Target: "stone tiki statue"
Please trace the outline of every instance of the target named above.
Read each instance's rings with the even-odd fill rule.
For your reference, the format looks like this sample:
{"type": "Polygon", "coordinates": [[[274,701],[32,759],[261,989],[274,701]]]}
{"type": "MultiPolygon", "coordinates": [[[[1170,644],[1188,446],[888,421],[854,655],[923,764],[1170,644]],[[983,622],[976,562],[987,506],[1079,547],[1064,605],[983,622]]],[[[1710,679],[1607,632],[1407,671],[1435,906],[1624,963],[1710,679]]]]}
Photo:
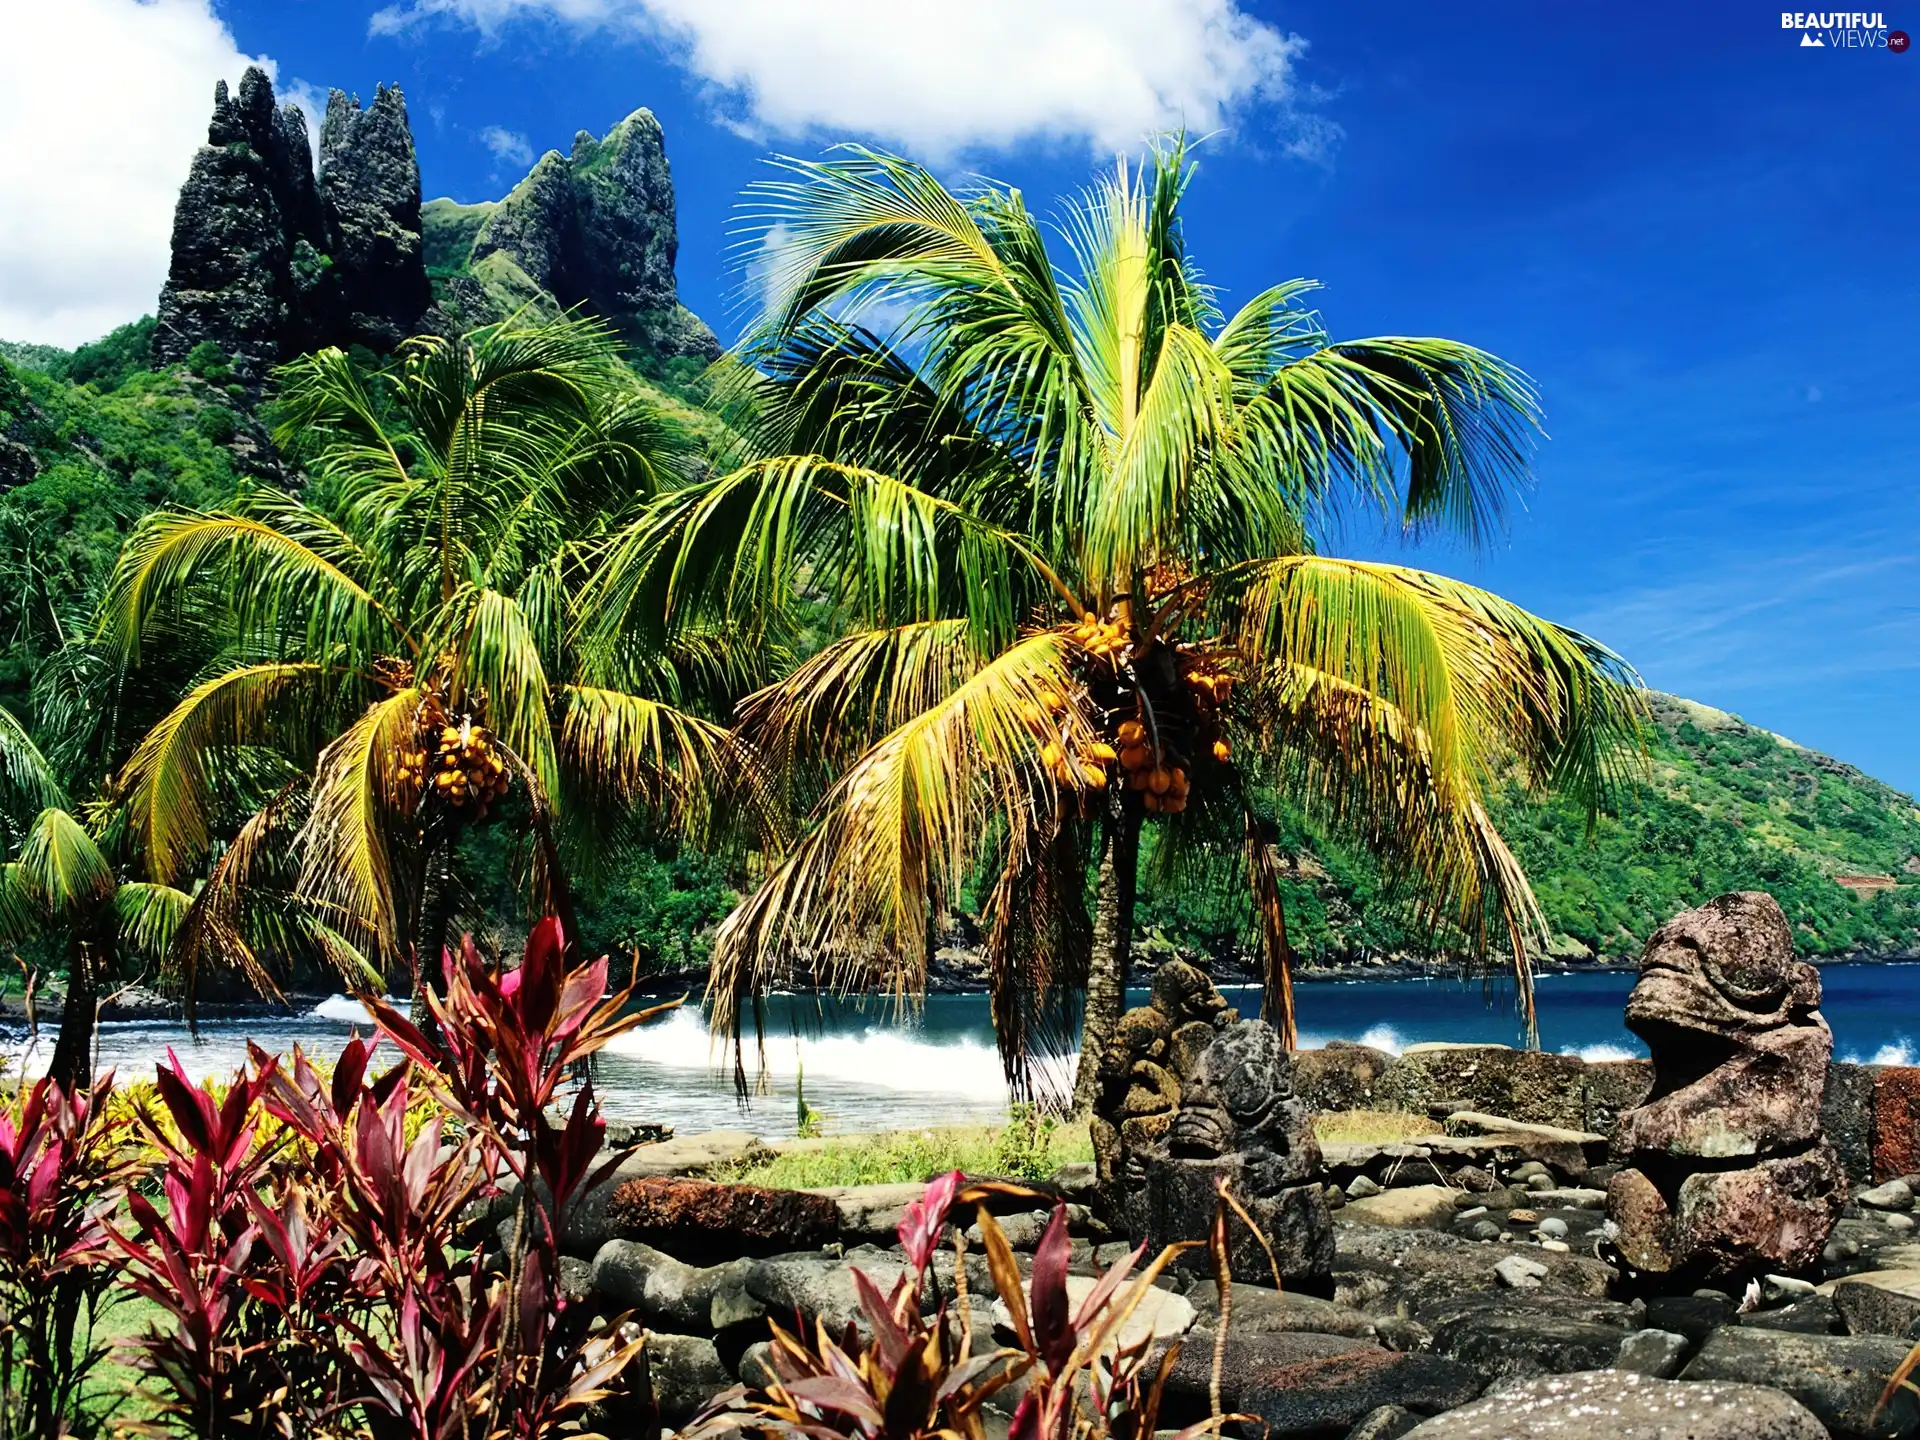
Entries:
{"type": "MultiPolygon", "coordinates": [[[[1221,1180],[1259,1225],[1275,1258],[1236,1215],[1229,1225],[1233,1274],[1240,1281],[1271,1285],[1276,1261],[1285,1287],[1319,1294],[1329,1291],[1334,1248],[1330,1217],[1318,1179],[1322,1159],[1307,1107],[1293,1092],[1290,1058],[1272,1028],[1261,1021],[1241,1021],[1203,973],[1183,962],[1171,962],[1155,973],[1150,1004],[1125,1014],[1101,1066],[1101,1092],[1092,1126],[1100,1181],[1111,1212],[1122,1220],[1132,1237],[1155,1244],[1207,1238],[1221,1180]]],[[[1180,1267],[1205,1272],[1211,1264],[1203,1249],[1184,1253],[1180,1267]]]]}
{"type": "Polygon", "coordinates": [[[1763,1271],[1803,1271],[1816,1263],[1846,1200],[1845,1173],[1836,1153],[1821,1133],[1820,1109],[1832,1045],[1831,1031],[1818,1010],[1822,989],[1816,969],[1795,959],[1788,923],[1774,898],[1758,891],[1725,895],[1675,917],[1649,939],[1625,1021],[1650,1046],[1656,1081],[1645,1104],[1621,1114],[1611,1137],[1612,1157],[1624,1167],[1611,1182],[1608,1206],[1625,1263],[1648,1276],[1690,1284],[1739,1282],[1763,1271]]]}

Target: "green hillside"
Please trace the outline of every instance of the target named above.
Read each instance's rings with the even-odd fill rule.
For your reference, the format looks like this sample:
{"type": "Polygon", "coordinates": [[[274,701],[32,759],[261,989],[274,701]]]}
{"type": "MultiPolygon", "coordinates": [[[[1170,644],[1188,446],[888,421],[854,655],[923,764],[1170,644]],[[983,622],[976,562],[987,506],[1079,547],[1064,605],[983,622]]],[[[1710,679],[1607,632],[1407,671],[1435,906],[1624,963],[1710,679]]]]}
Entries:
{"type": "MultiPolygon", "coordinates": [[[[1809,956],[1920,952],[1920,811],[1912,799],[1858,771],[1702,704],[1655,695],[1643,775],[1589,834],[1584,816],[1564,803],[1537,804],[1516,791],[1496,797],[1495,818],[1530,875],[1556,934],[1555,955],[1571,962],[1634,956],[1652,929],[1673,913],[1729,889],[1765,888],[1783,903],[1809,956]],[[1860,897],[1834,882],[1837,874],[1893,876],[1895,888],[1860,897]]],[[[65,638],[81,632],[121,541],[142,514],[161,504],[215,505],[255,478],[283,482],[279,461],[219,354],[197,352],[187,366],[153,371],[146,348],[152,321],[141,321],[76,352],[0,344],[0,702],[26,716],[46,708],[48,663],[65,638]]],[[[1420,954],[1427,948],[1369,859],[1333,846],[1296,821],[1282,823],[1284,844],[1296,856],[1286,895],[1292,940],[1309,965],[1420,954]]],[[[731,902],[721,868],[698,857],[660,854],[617,866],[583,907],[593,942],[671,968],[699,965],[709,929],[731,902]]],[[[1165,942],[1228,956],[1244,948],[1243,898],[1234,876],[1185,876],[1156,885],[1142,898],[1141,923],[1165,942]]],[[[725,427],[699,404],[698,388],[652,380],[657,399],[713,441],[725,427]]]]}
{"type": "MultiPolygon", "coordinates": [[[[1777,897],[1794,925],[1803,955],[1823,959],[1858,953],[1920,953],[1920,807],[1909,797],[1853,768],[1705,705],[1655,693],[1642,776],[1589,832],[1585,815],[1566,802],[1535,803],[1515,788],[1492,805],[1499,828],[1528,872],[1556,935],[1554,957],[1573,963],[1635,957],[1651,931],[1673,914],[1731,889],[1761,889],[1777,897]],[[1835,875],[1892,876],[1896,888],[1862,897],[1835,882],[1835,875]]],[[[1285,841],[1297,857],[1287,896],[1292,939],[1309,964],[1419,954],[1424,948],[1370,860],[1326,843],[1298,822],[1285,828],[1285,841]]],[[[1144,922],[1170,940],[1220,953],[1237,947],[1241,920],[1226,893],[1189,885],[1150,896],[1144,922]]]]}

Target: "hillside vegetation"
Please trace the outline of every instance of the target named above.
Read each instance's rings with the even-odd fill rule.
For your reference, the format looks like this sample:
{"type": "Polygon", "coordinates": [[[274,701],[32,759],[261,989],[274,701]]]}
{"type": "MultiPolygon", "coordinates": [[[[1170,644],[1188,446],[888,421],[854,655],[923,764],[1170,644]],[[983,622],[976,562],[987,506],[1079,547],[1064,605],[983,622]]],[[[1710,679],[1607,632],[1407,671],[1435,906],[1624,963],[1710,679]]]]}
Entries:
{"type": "MultiPolygon", "coordinates": [[[[1920,810],[1911,798],[1856,770],[1705,705],[1655,695],[1643,776],[1590,832],[1578,808],[1509,792],[1495,804],[1498,824],[1529,873],[1556,935],[1555,956],[1569,962],[1633,957],[1653,928],[1675,912],[1728,889],[1765,888],[1784,905],[1810,957],[1920,952],[1920,810]],[[1895,876],[1896,889],[1861,897],[1834,883],[1837,873],[1895,876]]],[[[0,344],[0,702],[26,716],[52,702],[44,670],[65,637],[84,625],[120,543],[141,515],[160,504],[218,505],[255,478],[282,480],[279,462],[221,356],[208,350],[181,367],[150,369],[148,320],[74,351],[0,344]]],[[[704,965],[709,931],[735,900],[723,868],[702,856],[665,851],[628,860],[591,887],[582,910],[590,944],[638,957],[644,968],[686,972],[704,965]]],[[[1284,885],[1291,940],[1308,966],[1418,955],[1421,948],[1396,896],[1372,863],[1283,818],[1282,839],[1295,858],[1284,885]]],[[[1161,942],[1230,958],[1244,951],[1248,921],[1234,876],[1170,875],[1143,895],[1141,926],[1161,942]]],[[[710,431],[721,423],[699,407],[698,389],[656,374],[650,383],[661,402],[710,431]]],[[[474,874],[486,873],[489,857],[472,856],[474,874]]]]}
{"type": "MultiPolygon", "coordinates": [[[[1806,956],[1920,954],[1920,811],[1913,799],[1856,769],[1705,705],[1655,693],[1641,774],[1589,831],[1584,814],[1567,802],[1538,803],[1512,788],[1492,806],[1498,826],[1527,871],[1556,935],[1552,958],[1570,963],[1635,958],[1650,933],[1674,913],[1729,890],[1765,889],[1783,904],[1806,956]],[[1895,889],[1860,897],[1835,882],[1835,875],[1882,875],[1898,881],[1895,889]]],[[[1308,965],[1415,956],[1420,948],[1390,887],[1370,861],[1331,845],[1296,822],[1285,833],[1296,860],[1285,889],[1292,940],[1308,965]]],[[[1166,939],[1222,954],[1237,948],[1244,918],[1211,886],[1187,884],[1162,888],[1143,907],[1145,923],[1166,939]]]]}

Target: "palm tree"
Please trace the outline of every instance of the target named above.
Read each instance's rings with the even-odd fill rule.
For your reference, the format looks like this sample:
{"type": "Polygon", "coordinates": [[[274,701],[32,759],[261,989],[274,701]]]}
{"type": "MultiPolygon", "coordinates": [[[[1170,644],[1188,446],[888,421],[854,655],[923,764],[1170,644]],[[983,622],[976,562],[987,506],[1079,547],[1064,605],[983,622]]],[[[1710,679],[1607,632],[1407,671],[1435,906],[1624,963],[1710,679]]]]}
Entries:
{"type": "Polygon", "coordinates": [[[543,912],[568,909],[563,859],[616,838],[607,814],[648,808],[691,832],[706,817],[709,774],[731,749],[726,731],[682,708],[704,672],[700,636],[684,636],[679,650],[624,643],[585,653],[574,643],[576,599],[600,544],[681,473],[688,445],[635,385],[603,328],[571,320],[408,341],[397,378],[369,379],[338,350],[322,350],[282,370],[275,439],[308,473],[305,492],[257,491],[226,511],[154,515],[125,546],[103,609],[105,638],[124,665],[152,665],[214,637],[215,658],[186,680],[176,704],[142,738],[116,781],[131,838],[155,882],[170,884],[214,860],[174,962],[188,978],[203,956],[227,961],[263,981],[257,950],[304,946],[337,964],[356,987],[437,951],[452,920],[454,844],[505,801],[519,807],[530,829],[532,902],[543,912]],[[223,846],[222,814],[249,814],[223,846]]]}
{"type": "Polygon", "coordinates": [[[1123,163],[1066,213],[1064,268],[1017,191],[991,185],[957,196],[914,163],[855,147],[759,187],[758,220],[776,243],[770,303],[737,387],[757,460],[666,497],[616,550],[593,598],[610,636],[642,613],[743,617],[797,594],[837,608],[847,632],[743,706],[742,726],[813,819],[717,936],[711,983],[717,1021],[738,1035],[751,995],[805,977],[911,997],[923,989],[932,924],[980,890],[998,1036],[1013,1084],[1029,1086],[1028,1049],[1072,1040],[1059,1000],[1084,985],[1079,1104],[1124,1002],[1144,827],[1167,874],[1216,856],[1246,870],[1275,1018],[1293,1043],[1290,970],[1268,796],[1371,848],[1439,936],[1482,957],[1506,949],[1532,1026],[1527,944],[1545,938],[1541,910],[1481,801],[1499,776],[1601,802],[1615,742],[1637,726],[1631,671],[1596,642],[1435,573],[1321,554],[1308,523],[1359,500],[1413,529],[1493,534],[1506,497],[1526,479],[1537,405],[1526,377],[1489,353],[1450,340],[1395,337],[1331,343],[1296,280],[1263,291],[1228,318],[1185,251],[1178,207],[1193,170],[1179,141],[1135,171],[1123,163]],[[892,315],[884,335],[857,322],[892,315]]]}
{"type": "Polygon", "coordinates": [[[0,708],[0,815],[10,836],[20,833],[13,859],[0,865],[0,940],[11,943],[34,940],[59,942],[66,951],[66,988],[59,1034],[48,1069],[53,1078],[71,1092],[91,1084],[94,1034],[103,981],[114,974],[121,953],[129,948],[157,958],[169,949],[190,908],[193,897],[173,887],[122,879],[97,836],[69,812],[51,767],[16,717],[0,708]],[[29,812],[33,818],[21,827],[17,818],[29,812]]]}

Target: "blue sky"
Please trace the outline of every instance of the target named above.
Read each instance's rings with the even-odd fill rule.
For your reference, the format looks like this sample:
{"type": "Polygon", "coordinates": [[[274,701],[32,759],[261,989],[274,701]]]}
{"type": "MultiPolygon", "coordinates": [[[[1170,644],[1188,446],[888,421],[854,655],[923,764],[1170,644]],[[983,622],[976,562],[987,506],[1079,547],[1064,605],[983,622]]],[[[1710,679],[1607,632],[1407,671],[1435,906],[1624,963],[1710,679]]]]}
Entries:
{"type": "MultiPolygon", "coordinates": [[[[1190,246],[1230,301],[1289,275],[1323,280],[1322,312],[1335,335],[1432,332],[1483,344],[1535,376],[1548,412],[1535,492],[1504,545],[1480,556],[1354,533],[1349,548],[1413,560],[1482,583],[1613,644],[1655,685],[1732,711],[1912,790],[1920,789],[1920,493],[1920,186],[1911,146],[1920,129],[1920,54],[1801,46],[1774,10],[1755,5],[1241,4],[1217,0],[987,0],[970,7],[846,0],[609,0],[228,0],[211,11],[242,55],[272,57],[284,89],[405,87],[429,195],[496,198],[539,152],[649,105],[663,120],[678,193],[682,298],[728,337],[738,319],[738,280],[726,261],[734,204],[770,149],[812,153],[831,137],[891,141],[957,175],[975,169],[1021,185],[1035,203],[1078,186],[1098,157],[1171,114],[1216,127],[1190,207],[1190,246]],[[836,30],[809,17],[833,8],[867,20],[836,30]],[[1090,46],[1088,15],[1110,32],[1090,46]]],[[[1920,1],[1886,21],[1920,32],[1920,1]]]]}

